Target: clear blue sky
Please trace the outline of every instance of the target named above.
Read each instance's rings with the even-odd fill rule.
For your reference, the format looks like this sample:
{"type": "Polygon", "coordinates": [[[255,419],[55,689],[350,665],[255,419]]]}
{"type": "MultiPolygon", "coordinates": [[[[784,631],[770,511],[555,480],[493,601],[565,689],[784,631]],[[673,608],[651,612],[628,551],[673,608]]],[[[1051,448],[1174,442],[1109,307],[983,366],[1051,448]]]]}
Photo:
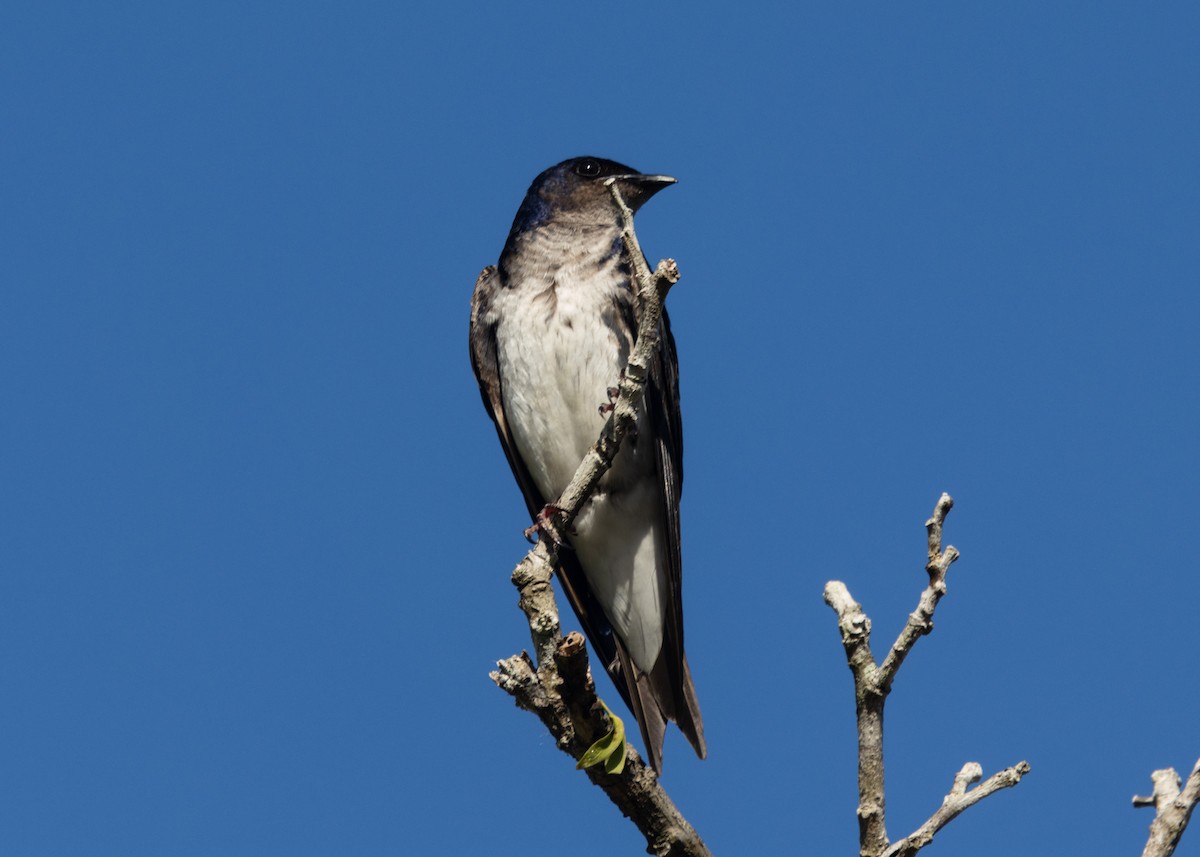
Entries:
{"type": "MultiPolygon", "coordinates": [[[[0,11],[0,769],[0,848],[6,855],[527,854],[510,831],[544,830],[557,851],[586,855],[641,854],[641,838],[486,676],[494,661],[529,645],[508,575],[523,552],[524,509],[476,390],[466,346],[469,295],[478,270],[496,259],[521,196],[536,172],[566,157],[591,153],[680,178],[638,216],[646,253],[677,258],[685,278],[669,300],[681,361],[687,444],[683,519],[687,644],[707,727],[710,759],[699,763],[674,730],[665,747],[665,784],[717,854],[856,853],[852,682],[821,587],[842,578],[874,619],[877,648],[894,638],[923,585],[924,520],[943,489],[957,500],[946,535],[962,551],[936,625],[902,670],[887,712],[890,832],[899,837],[926,819],[968,759],[991,771],[1028,758],[1032,776],[952,823],[929,854],[1139,854],[1151,813],[1128,806],[1157,766],[1189,767],[1199,755],[1196,619],[1200,594],[1200,8],[1195,3],[783,4],[64,4],[16,2],[0,11]]],[[[1200,856],[1200,828],[1177,853],[1200,856]]]]}

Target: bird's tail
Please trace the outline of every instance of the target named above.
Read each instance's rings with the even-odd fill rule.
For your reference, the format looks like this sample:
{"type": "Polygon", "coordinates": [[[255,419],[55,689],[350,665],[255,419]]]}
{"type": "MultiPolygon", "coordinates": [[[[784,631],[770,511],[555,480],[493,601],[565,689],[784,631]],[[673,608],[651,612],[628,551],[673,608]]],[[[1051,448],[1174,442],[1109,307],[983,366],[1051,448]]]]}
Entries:
{"type": "Polygon", "coordinates": [[[687,738],[700,759],[706,758],[707,752],[702,718],[686,654],[682,658],[682,673],[676,705],[675,719],[680,729],[687,738]]]}
{"type": "Polygon", "coordinates": [[[618,646],[618,655],[630,707],[639,725],[640,734],[651,765],[658,774],[662,772],[662,752],[667,720],[674,721],[702,760],[707,755],[701,715],[686,657],[681,658],[682,674],[675,678],[668,666],[668,658],[660,657],[651,673],[645,673],[638,669],[622,647],[618,646]]]}

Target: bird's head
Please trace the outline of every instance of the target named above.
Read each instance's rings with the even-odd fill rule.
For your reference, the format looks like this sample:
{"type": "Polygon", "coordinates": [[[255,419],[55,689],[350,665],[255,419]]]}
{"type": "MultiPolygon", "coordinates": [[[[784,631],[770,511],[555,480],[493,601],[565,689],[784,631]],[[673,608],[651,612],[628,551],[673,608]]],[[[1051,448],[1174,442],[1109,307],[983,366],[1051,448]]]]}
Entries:
{"type": "Polygon", "coordinates": [[[592,157],[577,157],[558,164],[542,172],[531,184],[513,225],[514,234],[535,228],[553,219],[610,221],[617,216],[616,202],[613,198],[611,186],[615,184],[630,211],[635,211],[661,189],[676,182],[674,178],[662,175],[646,175],[614,161],[592,157]]]}

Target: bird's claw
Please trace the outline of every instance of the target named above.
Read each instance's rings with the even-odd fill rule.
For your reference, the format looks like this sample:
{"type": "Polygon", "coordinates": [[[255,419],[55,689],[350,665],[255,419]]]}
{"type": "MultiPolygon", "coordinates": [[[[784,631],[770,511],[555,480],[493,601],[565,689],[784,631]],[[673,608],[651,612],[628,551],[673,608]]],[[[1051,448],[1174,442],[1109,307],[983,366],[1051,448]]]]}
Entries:
{"type": "Polygon", "coordinates": [[[601,416],[606,416],[614,410],[616,401],[620,394],[620,390],[618,386],[607,387],[606,392],[608,399],[607,403],[602,403],[599,407],[599,412],[601,416]]]}
{"type": "Polygon", "coordinates": [[[524,530],[524,536],[531,543],[535,543],[539,539],[546,538],[557,548],[570,548],[562,536],[558,525],[553,518],[564,511],[554,504],[546,504],[538,513],[533,523],[524,530]]]}

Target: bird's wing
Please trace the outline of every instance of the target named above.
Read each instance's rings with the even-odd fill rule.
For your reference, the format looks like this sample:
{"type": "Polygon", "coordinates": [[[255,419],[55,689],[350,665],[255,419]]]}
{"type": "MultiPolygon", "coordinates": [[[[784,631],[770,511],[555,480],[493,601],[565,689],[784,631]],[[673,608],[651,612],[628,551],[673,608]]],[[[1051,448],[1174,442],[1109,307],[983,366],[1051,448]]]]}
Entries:
{"type": "MultiPolygon", "coordinates": [[[[471,303],[470,344],[471,361],[480,389],[484,405],[495,424],[499,438],[511,468],[524,496],[531,519],[536,517],[548,501],[538,489],[514,442],[505,414],[502,386],[498,365],[496,327],[497,323],[492,310],[492,303],[501,283],[495,266],[489,266],[482,271],[477,280],[471,303]]],[[[618,640],[604,612],[587,582],[577,556],[571,550],[560,550],[559,554],[560,578],[564,592],[591,642],[594,651],[612,678],[627,707],[635,711],[628,682],[622,671],[618,640]]]]}
{"type": "Polygon", "coordinates": [[[487,266],[477,279],[471,303],[470,340],[471,361],[486,410],[495,423],[499,438],[511,468],[533,516],[543,508],[546,501],[542,498],[530,473],[516,447],[505,415],[497,352],[497,323],[492,308],[495,295],[501,287],[496,266],[487,266]]]}
{"type": "Polygon", "coordinates": [[[655,440],[667,541],[668,602],[666,608],[662,662],[665,672],[661,677],[657,666],[650,677],[669,717],[675,720],[701,759],[707,755],[702,720],[684,649],[680,509],[683,475],[683,439],[679,392],[678,361],[668,316],[664,309],[660,331],[660,344],[650,369],[646,399],[647,415],[655,440]]]}
{"type": "MultiPolygon", "coordinates": [[[[665,566],[658,571],[666,576],[667,603],[664,608],[663,649],[650,672],[641,672],[618,640],[615,644],[619,662],[608,670],[634,713],[653,769],[660,771],[666,720],[674,720],[700,757],[707,756],[702,719],[684,650],[681,581],[680,512],[683,442],[676,350],[667,314],[664,310],[660,330],[660,343],[649,367],[642,425],[654,439],[660,494],[660,519],[666,542],[665,566]]],[[[635,300],[618,305],[626,330],[638,330],[635,300]]]]}

